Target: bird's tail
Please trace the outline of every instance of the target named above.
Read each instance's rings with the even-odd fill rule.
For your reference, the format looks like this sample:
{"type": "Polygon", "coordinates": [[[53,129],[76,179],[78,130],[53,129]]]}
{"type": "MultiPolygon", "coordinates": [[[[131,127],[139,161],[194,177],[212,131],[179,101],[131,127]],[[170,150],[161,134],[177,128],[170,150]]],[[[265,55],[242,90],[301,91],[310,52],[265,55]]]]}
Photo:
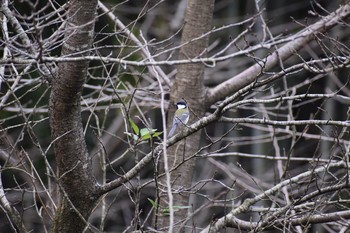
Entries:
{"type": "Polygon", "coordinates": [[[168,137],[169,139],[172,135],[173,136],[174,133],[176,128],[178,127],[176,126],[178,125],[174,124],[169,132],[168,137]]]}

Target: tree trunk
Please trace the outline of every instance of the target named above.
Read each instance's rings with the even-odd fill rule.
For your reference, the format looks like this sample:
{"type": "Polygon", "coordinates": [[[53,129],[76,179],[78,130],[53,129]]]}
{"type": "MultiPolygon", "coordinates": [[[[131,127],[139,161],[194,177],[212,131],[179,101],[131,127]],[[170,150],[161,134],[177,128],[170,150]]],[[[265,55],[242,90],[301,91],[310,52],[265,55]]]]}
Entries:
{"type": "MultiPolygon", "coordinates": [[[[187,101],[191,112],[189,124],[197,120],[204,115],[207,105],[205,96],[206,90],[203,84],[205,65],[197,63],[195,64],[182,64],[177,67],[177,74],[176,79],[171,91],[171,102],[167,121],[171,124],[174,113],[173,103],[183,99],[187,101]]],[[[200,37],[211,29],[214,6],[214,0],[191,0],[188,2],[181,44],[189,43],[180,48],[179,60],[205,56],[208,45],[208,36],[202,38],[198,40],[191,41],[192,39],[200,37]]],[[[184,163],[184,160],[190,157],[198,150],[200,137],[199,131],[184,140],[169,148],[167,153],[168,157],[168,163],[170,170],[176,168],[171,174],[171,182],[173,193],[173,206],[188,206],[189,202],[189,194],[185,192],[176,192],[179,190],[183,190],[191,186],[193,170],[195,165],[194,158],[184,163]]],[[[178,232],[179,230],[183,231],[180,226],[187,215],[187,209],[181,209],[174,212],[174,231],[178,232]]],[[[158,214],[157,223],[160,229],[164,229],[169,226],[169,216],[158,214]]],[[[160,204],[163,207],[168,205],[168,198],[166,193],[161,193],[160,204]]],[[[161,181],[165,185],[165,179],[161,181]]]]}
{"type": "MultiPolygon", "coordinates": [[[[60,197],[58,209],[53,223],[52,232],[82,232],[86,226],[86,222],[93,208],[97,198],[94,194],[96,188],[94,179],[91,170],[90,158],[88,152],[85,141],[81,116],[81,108],[80,103],[83,86],[86,80],[88,64],[88,61],[64,62],[58,65],[58,76],[53,79],[52,88],[50,99],[50,124],[54,142],[55,156],[57,164],[57,175],[60,197]]],[[[62,57],[73,54],[79,55],[79,56],[88,54],[87,50],[92,46],[97,0],[75,0],[68,3],[69,5],[62,51],[62,57]]]]}

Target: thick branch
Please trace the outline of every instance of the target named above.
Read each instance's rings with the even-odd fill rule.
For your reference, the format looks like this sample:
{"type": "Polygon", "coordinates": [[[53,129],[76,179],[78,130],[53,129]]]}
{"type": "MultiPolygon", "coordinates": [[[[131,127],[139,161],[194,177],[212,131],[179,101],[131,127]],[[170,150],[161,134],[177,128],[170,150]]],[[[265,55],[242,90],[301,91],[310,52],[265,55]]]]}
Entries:
{"type": "Polygon", "coordinates": [[[282,61],[286,60],[294,54],[303,47],[307,43],[314,39],[315,34],[328,30],[336,25],[350,15],[350,5],[348,2],[346,5],[342,6],[337,10],[331,14],[323,18],[319,21],[312,25],[306,28],[300,33],[295,36],[295,40],[289,42],[270,55],[266,57],[263,61],[258,62],[254,65],[245,70],[239,74],[209,90],[208,93],[208,98],[211,103],[214,103],[221,99],[222,99],[248,85],[256,81],[257,79],[262,73],[270,70],[277,65],[278,65],[280,60],[282,61]]]}
{"type": "MultiPolygon", "coordinates": [[[[272,195],[281,189],[281,188],[293,183],[295,183],[306,177],[320,173],[331,168],[349,167],[344,161],[340,161],[335,163],[331,163],[326,167],[322,166],[315,169],[311,171],[304,172],[292,178],[283,181],[271,188],[253,198],[247,199],[238,207],[234,209],[228,214],[224,216],[219,219],[214,223],[206,227],[201,233],[212,233],[217,232],[221,229],[232,224],[237,225],[237,220],[236,216],[249,210],[250,207],[259,201],[272,195]]],[[[249,227],[254,229],[254,224],[249,227]]],[[[297,224],[301,224],[302,221],[297,222],[296,220],[297,224]]],[[[350,213],[346,213],[348,217],[350,213]]],[[[315,219],[320,219],[320,217],[319,217],[315,219]]]]}
{"type": "MultiPolygon", "coordinates": [[[[226,216],[226,226],[231,227],[237,229],[250,231],[249,230],[259,231],[282,227],[290,225],[297,226],[302,226],[306,224],[324,223],[333,222],[341,220],[350,218],[350,213],[349,209],[344,211],[340,211],[332,213],[319,214],[309,215],[304,216],[290,219],[280,219],[270,222],[269,226],[262,228],[264,229],[259,229],[259,222],[247,221],[242,220],[234,216],[226,216]]],[[[217,232],[213,226],[209,231],[204,230],[202,233],[211,232],[217,232]]]]}
{"type": "Polygon", "coordinates": [[[332,125],[337,126],[350,127],[350,122],[344,121],[324,120],[298,120],[278,121],[265,119],[247,118],[233,118],[224,117],[220,118],[221,123],[222,122],[228,122],[233,124],[242,123],[262,124],[265,125],[281,126],[302,125],[332,125]]]}

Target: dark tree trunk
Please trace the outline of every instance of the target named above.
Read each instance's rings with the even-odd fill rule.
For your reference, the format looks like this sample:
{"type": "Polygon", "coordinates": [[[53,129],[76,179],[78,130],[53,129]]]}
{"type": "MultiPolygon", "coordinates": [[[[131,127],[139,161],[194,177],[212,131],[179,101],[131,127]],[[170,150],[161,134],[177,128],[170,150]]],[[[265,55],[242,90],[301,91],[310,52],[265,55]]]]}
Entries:
{"type": "MultiPolygon", "coordinates": [[[[179,60],[200,57],[205,57],[209,38],[206,36],[198,40],[191,41],[201,36],[212,28],[212,21],[214,6],[214,0],[190,0],[188,3],[185,20],[185,24],[182,36],[182,44],[188,43],[181,48],[179,56],[179,60]]],[[[203,83],[205,65],[200,63],[194,64],[183,64],[178,66],[178,71],[174,85],[171,91],[171,102],[173,103],[183,98],[188,102],[191,112],[190,123],[199,119],[197,118],[203,116],[207,107],[206,97],[206,90],[203,83]]],[[[198,132],[173,146],[168,149],[168,160],[169,168],[172,169],[182,164],[171,173],[172,190],[182,190],[191,186],[193,172],[195,164],[195,159],[184,162],[184,160],[190,157],[198,150],[200,137],[200,133],[198,132]]],[[[175,222],[174,232],[181,231],[180,227],[187,215],[188,209],[181,209],[174,212],[174,224],[175,222]]],[[[181,192],[183,193],[174,193],[174,201],[173,206],[189,206],[189,193],[181,192]]],[[[160,229],[165,228],[169,226],[169,216],[158,214],[158,225],[160,229]]],[[[161,206],[167,206],[168,201],[166,193],[161,193],[161,206]]],[[[174,108],[170,108],[168,122],[172,123],[172,118],[174,114],[174,108]]]]}
{"type": "MultiPolygon", "coordinates": [[[[97,198],[94,194],[96,188],[91,169],[90,159],[85,141],[81,116],[81,108],[80,103],[83,86],[86,80],[88,64],[87,60],[77,62],[63,62],[58,65],[58,75],[53,79],[50,101],[50,122],[54,144],[55,154],[58,170],[57,175],[59,187],[60,198],[58,208],[53,225],[52,232],[82,232],[86,226],[86,222],[93,208],[97,198]]],[[[63,48],[62,49],[62,57],[73,54],[82,55],[87,55],[87,51],[92,45],[97,2],[96,0],[76,0],[68,2],[69,8],[67,17],[63,48]]]]}

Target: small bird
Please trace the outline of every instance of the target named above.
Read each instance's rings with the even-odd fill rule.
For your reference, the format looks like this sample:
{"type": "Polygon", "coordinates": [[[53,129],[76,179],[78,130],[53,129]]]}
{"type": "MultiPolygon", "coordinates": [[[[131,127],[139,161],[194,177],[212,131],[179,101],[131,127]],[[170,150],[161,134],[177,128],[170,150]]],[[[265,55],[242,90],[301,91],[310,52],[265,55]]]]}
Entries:
{"type": "Polygon", "coordinates": [[[176,129],[177,128],[182,124],[187,124],[187,123],[189,119],[189,111],[187,103],[184,101],[180,101],[176,103],[176,106],[177,110],[176,110],[174,115],[172,127],[168,135],[168,138],[170,138],[174,133],[176,129]]]}

